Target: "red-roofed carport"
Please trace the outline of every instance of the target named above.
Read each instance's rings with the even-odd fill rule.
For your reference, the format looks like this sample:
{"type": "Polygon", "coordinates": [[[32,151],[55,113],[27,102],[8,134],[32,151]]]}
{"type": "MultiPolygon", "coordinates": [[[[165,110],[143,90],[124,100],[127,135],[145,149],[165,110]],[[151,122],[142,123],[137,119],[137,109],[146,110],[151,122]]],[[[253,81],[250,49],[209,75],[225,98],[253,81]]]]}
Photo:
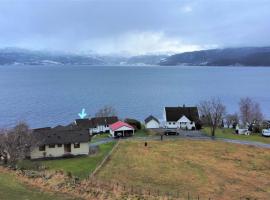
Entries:
{"type": "Polygon", "coordinates": [[[110,133],[112,136],[113,137],[126,137],[134,135],[134,128],[130,125],[124,122],[120,121],[119,121],[115,123],[110,125],[109,127],[110,129],[110,133]]]}

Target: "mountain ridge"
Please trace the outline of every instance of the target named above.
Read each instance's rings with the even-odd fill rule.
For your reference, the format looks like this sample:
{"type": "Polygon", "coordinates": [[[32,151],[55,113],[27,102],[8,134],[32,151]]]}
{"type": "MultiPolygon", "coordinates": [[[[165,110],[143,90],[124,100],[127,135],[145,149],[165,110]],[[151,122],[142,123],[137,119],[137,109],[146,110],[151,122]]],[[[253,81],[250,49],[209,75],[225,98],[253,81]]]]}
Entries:
{"type": "Polygon", "coordinates": [[[8,48],[0,49],[0,65],[72,65],[76,64],[81,65],[135,65],[139,66],[144,65],[177,66],[181,65],[190,66],[270,66],[270,47],[240,47],[237,48],[212,49],[180,53],[172,55],[152,54],[132,56],[116,55],[79,54],[58,52],[26,50],[28,49],[8,48]]]}
{"type": "Polygon", "coordinates": [[[214,49],[197,51],[191,52],[187,52],[173,55],[165,59],[159,63],[159,65],[166,66],[184,65],[195,66],[233,66],[237,65],[248,66],[270,66],[270,47],[239,47],[241,48],[236,48],[214,49]]]}

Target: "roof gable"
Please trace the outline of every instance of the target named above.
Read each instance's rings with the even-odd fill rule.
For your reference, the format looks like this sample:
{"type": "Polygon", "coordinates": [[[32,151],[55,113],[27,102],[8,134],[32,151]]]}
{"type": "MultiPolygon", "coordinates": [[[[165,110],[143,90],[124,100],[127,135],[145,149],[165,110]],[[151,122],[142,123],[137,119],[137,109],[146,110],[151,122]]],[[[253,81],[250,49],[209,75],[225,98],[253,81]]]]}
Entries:
{"type": "Polygon", "coordinates": [[[152,115],[148,116],[145,120],[145,123],[148,123],[152,120],[157,121],[155,122],[159,123],[159,120],[153,116],[152,115]]]}
{"type": "Polygon", "coordinates": [[[112,131],[114,131],[120,128],[125,126],[129,128],[134,130],[134,127],[124,122],[120,121],[119,121],[115,123],[110,125],[111,126],[109,126],[112,131]]]}
{"type": "Polygon", "coordinates": [[[190,122],[190,120],[184,115],[177,121],[180,122],[190,122]]]}

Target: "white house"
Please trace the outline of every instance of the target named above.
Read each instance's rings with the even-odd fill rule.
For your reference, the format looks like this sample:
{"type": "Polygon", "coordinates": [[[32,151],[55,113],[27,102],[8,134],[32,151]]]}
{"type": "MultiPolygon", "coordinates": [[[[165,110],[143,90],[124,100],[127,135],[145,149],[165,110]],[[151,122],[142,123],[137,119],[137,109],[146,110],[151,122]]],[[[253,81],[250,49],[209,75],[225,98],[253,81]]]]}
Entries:
{"type": "Polygon", "coordinates": [[[110,130],[110,133],[112,137],[125,137],[134,135],[134,133],[135,129],[130,125],[124,122],[120,121],[117,122],[109,126],[110,130]]]}
{"type": "Polygon", "coordinates": [[[195,130],[196,128],[196,122],[200,121],[199,120],[199,116],[197,107],[188,107],[184,106],[182,107],[165,107],[164,110],[164,114],[165,128],[173,129],[177,129],[179,128],[189,130],[195,130]]]}
{"type": "Polygon", "coordinates": [[[89,119],[79,119],[75,120],[75,124],[81,128],[84,129],[88,129],[90,134],[94,134],[101,133],[109,132],[110,130],[109,125],[110,125],[118,121],[118,117],[114,116],[110,117],[97,117],[89,119]]]}
{"type": "Polygon", "coordinates": [[[89,142],[90,138],[88,130],[57,130],[45,128],[46,129],[39,129],[33,130],[33,133],[32,133],[38,142],[38,146],[31,151],[30,155],[31,159],[61,157],[69,155],[89,155],[89,142]]]}
{"type": "Polygon", "coordinates": [[[151,115],[145,119],[145,127],[148,129],[153,129],[160,128],[160,123],[158,119],[151,115]]]}

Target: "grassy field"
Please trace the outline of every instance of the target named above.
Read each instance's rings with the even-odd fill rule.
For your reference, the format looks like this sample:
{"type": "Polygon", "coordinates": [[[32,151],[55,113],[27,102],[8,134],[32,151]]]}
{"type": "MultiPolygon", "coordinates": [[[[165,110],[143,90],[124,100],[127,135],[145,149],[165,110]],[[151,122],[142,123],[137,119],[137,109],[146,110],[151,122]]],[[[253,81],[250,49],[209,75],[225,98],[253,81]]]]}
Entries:
{"type": "Polygon", "coordinates": [[[106,165],[97,174],[98,178],[104,181],[109,180],[116,181],[123,184],[136,187],[156,189],[165,192],[174,192],[178,191],[185,196],[189,191],[191,195],[200,195],[202,200],[211,197],[211,199],[236,199],[245,198],[270,199],[270,149],[265,149],[248,146],[212,141],[192,141],[183,139],[178,141],[148,141],[148,147],[144,147],[144,143],[136,141],[122,141],[106,165]]]}
{"type": "Polygon", "coordinates": [[[53,160],[41,161],[36,161],[38,162],[42,162],[42,164],[46,166],[51,170],[62,170],[66,172],[71,172],[73,176],[74,175],[80,178],[84,178],[88,176],[89,176],[90,173],[94,171],[97,166],[104,158],[112,148],[115,144],[115,142],[111,142],[109,143],[100,145],[100,150],[98,154],[86,157],[81,157],[66,159],[53,160]]]}
{"type": "MultiPolygon", "coordinates": [[[[249,141],[254,141],[266,143],[270,143],[270,137],[264,137],[259,134],[252,134],[248,136],[246,135],[241,135],[235,134],[233,129],[228,129],[224,128],[226,129],[217,129],[216,132],[216,137],[230,139],[244,140],[249,141]]],[[[201,130],[207,134],[207,135],[211,136],[211,133],[210,128],[206,127],[201,130]]]]}
{"type": "Polygon", "coordinates": [[[70,199],[67,197],[61,196],[54,194],[44,193],[38,190],[31,188],[26,185],[19,182],[14,175],[6,173],[0,171],[0,199],[3,200],[52,200],[50,199],[59,200],[70,199]]]}

